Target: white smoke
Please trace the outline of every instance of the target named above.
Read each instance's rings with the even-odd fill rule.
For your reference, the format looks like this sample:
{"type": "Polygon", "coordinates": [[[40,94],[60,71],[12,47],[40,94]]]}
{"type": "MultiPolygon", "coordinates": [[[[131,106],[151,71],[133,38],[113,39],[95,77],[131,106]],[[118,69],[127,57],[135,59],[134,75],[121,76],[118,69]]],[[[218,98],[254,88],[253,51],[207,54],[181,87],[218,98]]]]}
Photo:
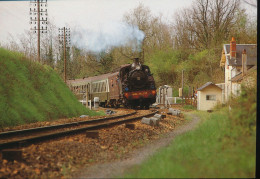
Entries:
{"type": "Polygon", "coordinates": [[[132,49],[135,50],[140,50],[141,44],[145,36],[144,32],[140,30],[139,30],[137,26],[132,26],[126,23],[122,22],[109,22],[111,23],[106,23],[101,26],[96,30],[91,29],[93,30],[88,29],[85,27],[78,27],[72,31],[71,35],[71,39],[72,45],[74,45],[79,48],[96,53],[103,52],[101,51],[106,51],[114,47],[124,46],[130,43],[132,44],[132,49]]]}

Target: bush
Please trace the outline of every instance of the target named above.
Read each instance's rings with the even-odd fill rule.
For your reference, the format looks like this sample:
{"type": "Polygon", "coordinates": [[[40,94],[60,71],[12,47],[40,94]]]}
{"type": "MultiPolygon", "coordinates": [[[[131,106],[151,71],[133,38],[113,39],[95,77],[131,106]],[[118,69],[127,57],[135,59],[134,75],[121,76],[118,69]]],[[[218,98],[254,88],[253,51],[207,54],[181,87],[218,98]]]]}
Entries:
{"type": "Polygon", "coordinates": [[[241,90],[241,94],[239,97],[232,100],[230,105],[232,110],[230,111],[229,116],[231,124],[231,131],[235,129],[238,133],[236,137],[239,138],[239,136],[248,135],[255,135],[256,131],[256,104],[257,100],[256,96],[257,92],[256,86],[255,86],[248,88],[243,85],[242,84],[241,90]]]}

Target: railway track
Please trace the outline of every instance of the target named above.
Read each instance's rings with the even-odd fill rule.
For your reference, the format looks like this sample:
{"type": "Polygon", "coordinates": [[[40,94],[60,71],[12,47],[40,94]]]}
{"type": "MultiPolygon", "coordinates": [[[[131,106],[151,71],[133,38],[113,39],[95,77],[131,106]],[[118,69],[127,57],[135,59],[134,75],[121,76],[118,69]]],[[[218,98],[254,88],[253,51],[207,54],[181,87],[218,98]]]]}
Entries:
{"type": "Polygon", "coordinates": [[[21,130],[12,131],[4,132],[0,133],[0,150],[10,148],[15,148],[24,147],[33,143],[41,142],[45,140],[49,140],[54,138],[68,136],[66,135],[71,135],[83,132],[90,130],[95,130],[121,124],[126,123],[146,117],[154,115],[158,111],[153,111],[148,114],[142,115],[138,114],[136,111],[124,115],[109,117],[101,118],[92,120],[76,122],[59,125],[55,125],[51,126],[34,128],[21,130]]]}

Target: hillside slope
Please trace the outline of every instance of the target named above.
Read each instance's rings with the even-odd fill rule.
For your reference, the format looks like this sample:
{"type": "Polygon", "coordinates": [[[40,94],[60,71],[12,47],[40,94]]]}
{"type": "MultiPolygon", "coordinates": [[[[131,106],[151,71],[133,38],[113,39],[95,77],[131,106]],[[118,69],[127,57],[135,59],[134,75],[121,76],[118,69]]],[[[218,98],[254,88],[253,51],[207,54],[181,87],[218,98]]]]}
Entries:
{"type": "Polygon", "coordinates": [[[61,118],[77,116],[82,114],[93,115],[97,115],[97,113],[89,110],[80,104],[62,80],[53,69],[48,66],[29,61],[23,55],[0,48],[0,128],[39,121],[46,121],[61,118]]]}

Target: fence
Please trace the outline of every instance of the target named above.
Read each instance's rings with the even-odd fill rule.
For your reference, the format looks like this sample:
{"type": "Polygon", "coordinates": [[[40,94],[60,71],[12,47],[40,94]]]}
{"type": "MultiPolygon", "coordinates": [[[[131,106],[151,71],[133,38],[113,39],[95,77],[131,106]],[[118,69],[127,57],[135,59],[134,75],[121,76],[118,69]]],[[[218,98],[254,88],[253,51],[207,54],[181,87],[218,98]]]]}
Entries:
{"type": "Polygon", "coordinates": [[[186,96],[185,99],[185,104],[188,105],[194,105],[192,106],[197,107],[197,96],[195,95],[193,96],[186,96]]]}

